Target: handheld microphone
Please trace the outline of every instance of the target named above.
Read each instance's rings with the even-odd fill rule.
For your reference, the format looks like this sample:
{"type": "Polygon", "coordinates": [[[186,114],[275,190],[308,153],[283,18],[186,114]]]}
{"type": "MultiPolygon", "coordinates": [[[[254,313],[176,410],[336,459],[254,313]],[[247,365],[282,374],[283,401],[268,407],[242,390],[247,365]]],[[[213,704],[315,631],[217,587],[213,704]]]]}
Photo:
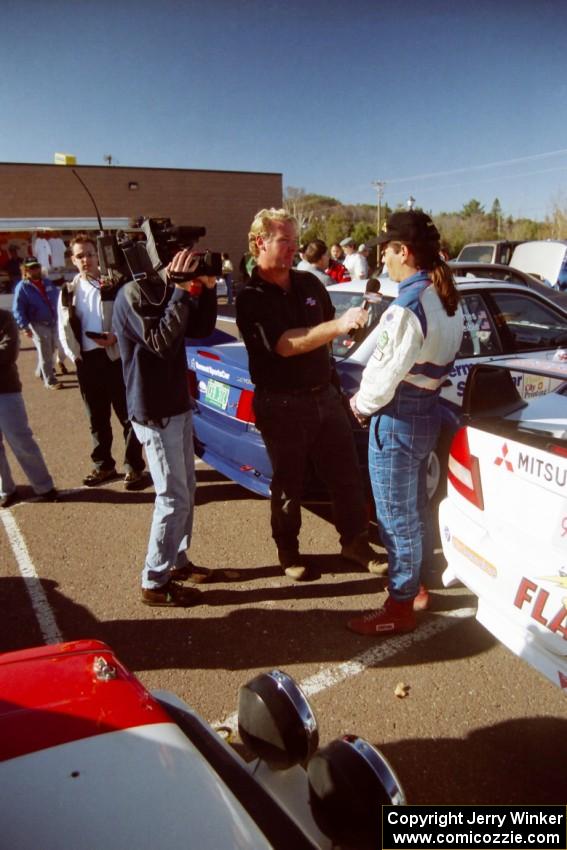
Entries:
{"type": "MultiPolygon", "coordinates": [[[[383,298],[379,293],[381,286],[381,281],[375,278],[370,278],[367,282],[363,301],[361,305],[362,309],[367,310],[371,304],[379,303],[383,298]]],[[[347,334],[358,343],[360,335],[365,333],[365,328],[352,328],[347,334]]]]}

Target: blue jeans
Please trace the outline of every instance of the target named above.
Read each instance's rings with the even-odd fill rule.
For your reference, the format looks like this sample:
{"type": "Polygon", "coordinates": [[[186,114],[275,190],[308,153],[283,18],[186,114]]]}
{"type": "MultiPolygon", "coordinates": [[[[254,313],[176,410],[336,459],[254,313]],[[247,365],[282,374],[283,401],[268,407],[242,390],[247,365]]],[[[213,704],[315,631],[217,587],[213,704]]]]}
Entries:
{"type": "Polygon", "coordinates": [[[189,411],[164,420],[164,428],[154,424],[132,423],[136,436],[145,449],[150,474],[154,485],[156,496],[148,546],[142,577],[142,588],[157,589],[168,581],[170,569],[174,566],[184,566],[187,562],[186,551],[190,545],[191,540],[196,483],[195,479],[192,413],[189,411]]]}
{"type": "Polygon", "coordinates": [[[377,519],[381,540],[388,553],[389,593],[395,599],[401,601],[414,598],[418,594],[423,558],[427,556],[432,539],[431,519],[426,490],[426,478],[428,457],[438,441],[439,420],[437,415],[418,415],[399,418],[385,414],[378,414],[371,418],[369,445],[369,472],[376,507],[377,519]]]}
{"type": "Polygon", "coordinates": [[[23,398],[21,393],[6,393],[0,395],[0,493],[2,497],[13,493],[16,488],[6,456],[3,439],[6,439],[36,494],[40,495],[49,492],[54,486],[53,481],[48,471],[40,449],[35,440],[29,424],[23,398]]]}
{"type": "Polygon", "coordinates": [[[57,347],[58,337],[57,324],[49,325],[45,323],[35,323],[30,325],[33,341],[38,353],[38,367],[46,386],[57,383],[54,367],[54,358],[57,347]]]}

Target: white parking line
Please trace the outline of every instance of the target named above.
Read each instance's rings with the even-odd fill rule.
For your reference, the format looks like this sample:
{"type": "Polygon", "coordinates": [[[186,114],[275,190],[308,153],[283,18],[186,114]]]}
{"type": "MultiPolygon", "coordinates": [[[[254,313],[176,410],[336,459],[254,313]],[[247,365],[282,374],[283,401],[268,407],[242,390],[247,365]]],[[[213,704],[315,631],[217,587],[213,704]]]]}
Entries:
{"type": "Polygon", "coordinates": [[[46,644],[61,643],[63,639],[33,563],[23,537],[11,511],[3,510],[0,514],[0,518],[5,528],[8,539],[16,559],[40,629],[46,644]]]}
{"type": "MultiPolygon", "coordinates": [[[[379,642],[350,660],[334,667],[329,667],[298,683],[306,697],[312,696],[363,672],[368,668],[373,667],[390,658],[414,644],[428,639],[453,626],[459,620],[474,617],[476,608],[462,608],[439,614],[413,632],[379,642]]],[[[212,724],[213,728],[218,726],[227,727],[236,730],[238,721],[238,715],[236,711],[221,721],[212,724]]]]}

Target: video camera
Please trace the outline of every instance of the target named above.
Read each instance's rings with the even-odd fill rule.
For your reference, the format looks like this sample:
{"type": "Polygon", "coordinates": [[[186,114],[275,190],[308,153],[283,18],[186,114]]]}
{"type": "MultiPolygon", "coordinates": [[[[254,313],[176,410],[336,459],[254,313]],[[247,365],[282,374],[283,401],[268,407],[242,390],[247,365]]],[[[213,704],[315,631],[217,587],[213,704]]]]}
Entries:
{"type": "MultiPolygon", "coordinates": [[[[102,275],[112,277],[114,272],[127,279],[153,279],[158,275],[163,278],[167,267],[176,254],[183,249],[192,249],[195,244],[207,232],[204,227],[174,226],[169,218],[147,218],[137,221],[136,225],[145,234],[145,241],[128,236],[122,231],[118,231],[116,235],[101,235],[97,237],[97,248],[102,275]]],[[[202,276],[220,277],[222,270],[222,259],[220,253],[206,251],[198,254],[198,264],[192,272],[184,274],[180,273],[169,273],[168,278],[174,282],[189,281],[202,276]]]]}

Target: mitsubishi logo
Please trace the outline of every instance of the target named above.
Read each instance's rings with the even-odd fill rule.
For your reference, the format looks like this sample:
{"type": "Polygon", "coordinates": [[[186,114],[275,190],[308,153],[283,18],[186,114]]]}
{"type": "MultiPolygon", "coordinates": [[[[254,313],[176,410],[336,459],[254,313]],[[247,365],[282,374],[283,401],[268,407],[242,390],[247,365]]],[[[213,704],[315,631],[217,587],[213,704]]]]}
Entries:
{"type": "Polygon", "coordinates": [[[503,443],[501,451],[501,455],[495,459],[495,465],[500,466],[504,463],[506,470],[513,472],[513,466],[511,462],[507,458],[507,457],[509,451],[506,443],[503,443]]]}

